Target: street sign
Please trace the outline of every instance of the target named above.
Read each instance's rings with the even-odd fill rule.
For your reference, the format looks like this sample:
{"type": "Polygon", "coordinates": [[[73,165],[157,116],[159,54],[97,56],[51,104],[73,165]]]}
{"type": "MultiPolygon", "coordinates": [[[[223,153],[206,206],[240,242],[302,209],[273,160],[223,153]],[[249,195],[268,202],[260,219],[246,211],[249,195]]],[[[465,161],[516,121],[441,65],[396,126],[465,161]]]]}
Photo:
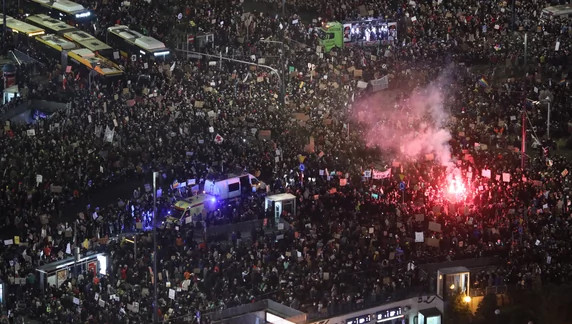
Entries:
{"type": "Polygon", "coordinates": [[[300,164],[299,166],[299,170],[302,172],[306,171],[305,170],[305,165],[304,164],[300,164]]]}
{"type": "Polygon", "coordinates": [[[405,190],[406,186],[407,185],[403,182],[400,182],[399,187],[400,190],[403,191],[405,190]]]}

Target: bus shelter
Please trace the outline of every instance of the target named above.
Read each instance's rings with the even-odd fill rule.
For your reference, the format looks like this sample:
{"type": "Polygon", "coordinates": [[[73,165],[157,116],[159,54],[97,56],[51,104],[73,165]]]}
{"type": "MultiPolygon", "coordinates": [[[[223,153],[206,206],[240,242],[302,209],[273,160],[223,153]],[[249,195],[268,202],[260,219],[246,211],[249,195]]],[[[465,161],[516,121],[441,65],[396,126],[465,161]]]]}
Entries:
{"type": "Polygon", "coordinates": [[[272,210],[274,218],[276,224],[278,224],[281,215],[282,215],[283,210],[295,216],[296,214],[296,196],[288,193],[282,193],[280,194],[270,195],[265,198],[265,210],[272,210]]]}
{"type": "Polygon", "coordinates": [[[72,257],[46,264],[37,268],[36,271],[38,272],[40,288],[43,290],[49,286],[59,286],[73,275],[82,272],[90,271],[95,273],[97,275],[107,275],[108,256],[104,253],[98,253],[80,257],[78,258],[72,257]]]}

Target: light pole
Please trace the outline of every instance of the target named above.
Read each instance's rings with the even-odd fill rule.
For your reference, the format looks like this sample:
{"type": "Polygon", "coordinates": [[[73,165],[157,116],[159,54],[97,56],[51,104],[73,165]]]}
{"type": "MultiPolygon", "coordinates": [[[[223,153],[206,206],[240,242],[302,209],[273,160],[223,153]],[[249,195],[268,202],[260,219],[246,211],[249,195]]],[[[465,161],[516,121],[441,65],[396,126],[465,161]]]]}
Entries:
{"type": "Polygon", "coordinates": [[[3,17],[3,29],[2,42],[3,46],[6,46],[6,9],[6,0],[3,0],[3,5],[2,9],[3,17]]]}
{"type": "Polygon", "coordinates": [[[159,322],[158,313],[158,286],[157,263],[157,222],[156,220],[157,216],[156,199],[157,194],[156,179],[159,172],[153,172],[153,238],[154,244],[153,251],[153,265],[154,299],[154,303],[153,312],[154,310],[153,320],[154,324],[159,322]]]}
{"type": "Polygon", "coordinates": [[[524,171],[526,155],[526,123],[526,104],[524,104],[523,103],[521,115],[522,113],[522,133],[521,154],[521,167],[523,173],[524,171]]]}
{"type": "Polygon", "coordinates": [[[550,129],[551,111],[551,104],[550,97],[546,97],[545,99],[547,103],[547,131],[546,133],[547,139],[550,139],[550,129]]]}
{"type": "Polygon", "coordinates": [[[281,46],[280,60],[281,70],[282,85],[281,86],[281,96],[282,104],[284,104],[285,92],[285,84],[284,86],[285,80],[285,75],[284,75],[286,67],[285,53],[284,50],[285,45],[283,41],[279,41],[269,40],[263,38],[259,40],[261,41],[259,42],[271,43],[280,44],[281,46]]]}
{"type": "Polygon", "coordinates": [[[284,81],[281,76],[277,69],[267,65],[250,62],[242,60],[235,59],[220,55],[213,55],[200,52],[184,50],[182,49],[174,49],[177,51],[185,53],[190,54],[212,58],[234,62],[240,63],[242,64],[253,65],[268,69],[275,73],[279,80],[279,84],[281,88],[281,96],[280,101],[284,104],[284,95],[285,93],[284,88],[285,86],[284,81]]]}

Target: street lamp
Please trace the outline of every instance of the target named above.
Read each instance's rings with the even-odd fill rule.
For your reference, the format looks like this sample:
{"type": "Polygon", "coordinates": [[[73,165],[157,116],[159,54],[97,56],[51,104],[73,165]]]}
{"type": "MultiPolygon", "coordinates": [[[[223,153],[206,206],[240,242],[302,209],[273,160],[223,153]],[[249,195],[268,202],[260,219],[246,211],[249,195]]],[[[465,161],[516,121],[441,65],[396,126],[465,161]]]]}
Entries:
{"type": "Polygon", "coordinates": [[[153,240],[154,244],[153,251],[153,272],[154,294],[154,305],[153,309],[154,313],[153,318],[153,323],[159,323],[158,312],[158,285],[157,262],[157,220],[157,210],[156,206],[157,192],[156,182],[158,174],[158,172],[153,172],[153,234],[153,240]]]}
{"type": "Polygon", "coordinates": [[[6,46],[6,0],[3,0],[3,5],[2,9],[3,17],[3,27],[2,42],[3,46],[6,46]]]}
{"type": "Polygon", "coordinates": [[[551,100],[549,96],[548,96],[544,99],[547,103],[547,134],[546,132],[547,139],[550,139],[550,131],[551,105],[551,100]]]}
{"type": "Polygon", "coordinates": [[[283,41],[276,41],[262,38],[258,41],[266,43],[271,43],[280,44],[281,46],[280,60],[281,70],[281,79],[282,79],[280,92],[281,90],[281,96],[282,104],[284,104],[285,92],[285,77],[284,72],[286,68],[286,64],[285,55],[284,49],[285,45],[283,41]]]}
{"type": "MultiPolygon", "coordinates": [[[[214,58],[221,60],[225,60],[238,63],[250,65],[255,65],[259,67],[265,68],[276,74],[279,80],[278,80],[282,90],[284,89],[285,85],[284,84],[285,80],[281,76],[276,68],[263,64],[259,64],[242,60],[222,56],[222,52],[218,55],[207,54],[205,53],[199,52],[180,49],[174,49],[177,51],[185,53],[199,56],[199,58],[203,56],[207,57],[214,58]]],[[[284,103],[284,96],[286,92],[282,91],[280,100],[284,103]]]]}

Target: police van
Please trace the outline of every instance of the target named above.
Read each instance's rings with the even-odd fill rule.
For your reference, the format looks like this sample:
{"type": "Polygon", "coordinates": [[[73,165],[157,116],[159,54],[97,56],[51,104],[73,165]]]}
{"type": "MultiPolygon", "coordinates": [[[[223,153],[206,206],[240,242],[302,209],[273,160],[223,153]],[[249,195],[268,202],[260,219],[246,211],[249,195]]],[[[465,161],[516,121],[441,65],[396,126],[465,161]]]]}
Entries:
{"type": "Polygon", "coordinates": [[[215,196],[218,199],[230,199],[240,197],[243,193],[250,192],[256,192],[259,190],[266,190],[266,184],[258,179],[253,175],[248,173],[246,173],[239,175],[229,175],[220,179],[206,179],[204,186],[204,193],[215,196]]]}

